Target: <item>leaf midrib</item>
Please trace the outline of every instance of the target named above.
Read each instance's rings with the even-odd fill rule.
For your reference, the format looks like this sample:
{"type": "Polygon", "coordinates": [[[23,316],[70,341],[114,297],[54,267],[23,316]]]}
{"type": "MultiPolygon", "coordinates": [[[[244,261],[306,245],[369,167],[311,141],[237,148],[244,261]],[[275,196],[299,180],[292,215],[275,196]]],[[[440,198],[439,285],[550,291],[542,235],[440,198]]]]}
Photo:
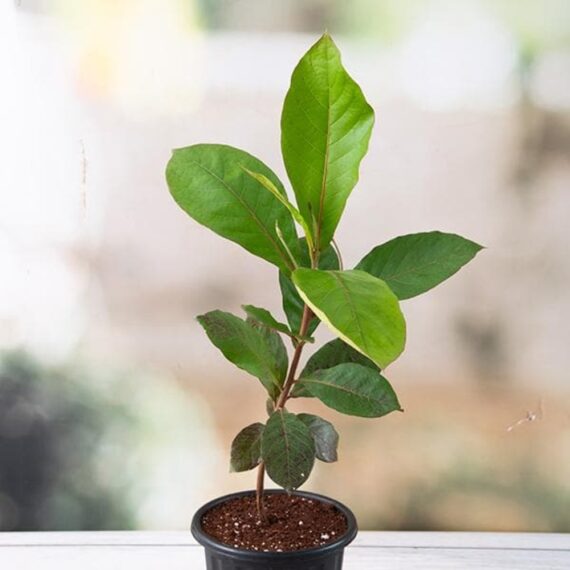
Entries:
{"type": "Polygon", "coordinates": [[[327,43],[326,48],[326,57],[327,63],[326,67],[327,83],[327,125],[326,142],[324,160],[320,198],[319,196],[319,210],[317,224],[317,228],[316,245],[320,248],[321,244],[322,228],[325,196],[326,192],[328,173],[328,161],[330,148],[331,126],[331,115],[332,107],[330,99],[331,97],[330,72],[329,67],[329,47],[327,43]]]}
{"type": "Polygon", "coordinates": [[[285,448],[287,476],[287,480],[290,487],[292,482],[291,467],[291,463],[290,450],[289,439],[286,428],[285,420],[285,416],[283,411],[278,411],[281,424],[283,437],[285,448]]]}
{"type": "MultiPolygon", "coordinates": [[[[435,264],[442,263],[438,260],[434,260],[420,265],[417,265],[405,271],[396,272],[383,274],[382,277],[384,279],[389,279],[395,281],[399,283],[406,284],[406,282],[400,280],[407,275],[416,273],[425,269],[435,264]]],[[[448,253],[446,257],[456,256],[460,254],[460,248],[459,246],[448,253]]],[[[390,258],[396,250],[395,247],[387,261],[386,264],[387,265],[390,258]]],[[[408,257],[409,253],[403,258],[408,257]]]]}
{"type": "Polygon", "coordinates": [[[261,334],[258,334],[253,328],[255,338],[252,338],[251,334],[245,335],[245,340],[247,345],[252,352],[252,354],[256,356],[260,365],[267,371],[271,384],[274,385],[277,390],[281,389],[279,376],[273,368],[272,365],[271,351],[270,351],[266,341],[261,334]]]}
{"type": "Polygon", "coordinates": [[[348,393],[353,396],[363,399],[375,404],[382,404],[388,397],[388,395],[384,395],[381,399],[376,399],[370,396],[356,392],[344,386],[329,382],[312,378],[306,378],[301,382],[306,383],[311,383],[320,385],[339,390],[348,393]]]}
{"type": "Polygon", "coordinates": [[[269,240],[280,257],[284,262],[286,267],[292,269],[289,261],[282,251],[278,244],[258,217],[254,210],[243,200],[241,196],[234,191],[227,183],[214,172],[209,169],[196,160],[188,161],[196,165],[215,179],[219,181],[223,185],[251,216],[262,232],[269,240]]]}
{"type": "Polygon", "coordinates": [[[368,345],[367,340],[363,332],[362,326],[359,319],[357,314],[356,309],[353,304],[347,287],[343,280],[338,272],[331,272],[332,276],[337,280],[350,308],[354,321],[356,324],[364,350],[368,355],[368,345]]]}

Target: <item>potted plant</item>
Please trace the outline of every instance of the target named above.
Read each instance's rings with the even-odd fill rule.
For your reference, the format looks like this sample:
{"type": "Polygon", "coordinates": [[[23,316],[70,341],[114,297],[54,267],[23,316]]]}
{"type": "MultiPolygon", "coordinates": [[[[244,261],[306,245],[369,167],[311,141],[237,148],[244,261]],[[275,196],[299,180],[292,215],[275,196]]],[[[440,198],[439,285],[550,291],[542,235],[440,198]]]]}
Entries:
{"type": "Polygon", "coordinates": [[[450,277],[475,256],[482,246],[454,234],[431,232],[400,236],[374,248],[352,269],[345,269],[334,235],[347,200],[358,180],[360,162],[366,154],[375,116],[358,85],[343,68],[339,51],[330,36],[325,34],[308,50],[294,70],[281,117],[281,146],[285,166],[296,200],[296,207],[289,199],[281,181],[263,162],[242,150],[224,145],[199,144],[175,150],[165,172],[174,201],[193,219],[277,267],[286,325],[265,309],[245,304],[245,319],[217,309],[197,318],[211,341],[228,360],[259,379],[268,396],[266,423],[252,423],[239,432],[231,445],[231,467],[235,472],[257,468],[257,490],[221,497],[203,506],[194,516],[191,532],[205,546],[208,569],[341,569],[344,547],[354,539],[358,528],[351,510],[332,499],[296,490],[308,479],[315,461],[336,462],[339,437],[332,424],[319,416],[289,411],[288,404],[294,398],[316,397],[336,412],[375,419],[402,408],[383,371],[404,351],[406,326],[399,302],[423,293],[450,277]],[[315,351],[301,370],[299,364],[304,347],[313,343],[313,333],[321,321],[338,337],[315,351]],[[284,490],[264,491],[265,473],[284,490]],[[284,339],[293,345],[290,362],[284,339]]]}

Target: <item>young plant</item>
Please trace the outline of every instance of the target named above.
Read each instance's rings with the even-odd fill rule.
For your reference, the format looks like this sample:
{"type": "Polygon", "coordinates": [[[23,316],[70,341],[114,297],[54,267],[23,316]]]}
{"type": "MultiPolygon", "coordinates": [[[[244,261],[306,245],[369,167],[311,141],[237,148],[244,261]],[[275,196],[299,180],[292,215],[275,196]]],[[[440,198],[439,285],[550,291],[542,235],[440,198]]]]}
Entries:
{"type": "Polygon", "coordinates": [[[260,380],[268,395],[266,423],[252,423],[237,434],[231,446],[231,467],[235,472],[257,468],[257,506],[261,515],[265,471],[274,482],[289,491],[299,488],[309,478],[315,459],[330,463],[337,460],[338,435],[332,424],[316,415],[291,413],[286,406],[291,398],[316,397],[329,407],[349,415],[376,418],[401,409],[395,391],[382,373],[404,350],[407,329],[399,302],[426,292],[454,274],[481,250],[481,246],[460,236],[435,231],[401,236],[373,248],[353,269],[344,269],[334,235],[348,198],[358,180],[360,163],[367,152],[375,115],[359,87],[342,66],[340,53],[330,36],[325,33],[296,66],[284,103],[281,121],[281,147],[286,170],[296,198],[296,207],[289,199],[281,181],[263,162],[242,150],[225,145],[199,144],[175,150],[165,171],[170,191],[181,208],[197,221],[278,268],[283,307],[288,324],[278,321],[267,309],[245,304],[245,319],[226,312],[213,311],[198,317],[209,338],[228,360],[260,380]],[[300,356],[321,321],[338,337],[315,351],[299,374],[300,356]],[[293,351],[290,363],[283,337],[291,342],[293,351]]]}

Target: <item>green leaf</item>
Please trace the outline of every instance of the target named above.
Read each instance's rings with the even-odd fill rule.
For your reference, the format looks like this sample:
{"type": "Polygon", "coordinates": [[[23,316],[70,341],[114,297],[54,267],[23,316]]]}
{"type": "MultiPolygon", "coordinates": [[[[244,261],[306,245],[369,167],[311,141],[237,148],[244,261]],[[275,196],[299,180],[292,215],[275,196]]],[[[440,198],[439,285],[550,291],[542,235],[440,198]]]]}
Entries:
{"type": "Polygon", "coordinates": [[[266,425],[262,439],[262,458],[265,464],[269,477],[277,484],[290,491],[299,487],[307,480],[314,465],[315,453],[315,444],[309,429],[296,415],[282,410],[273,413],[266,425]]]}
{"type": "MultiPolygon", "coordinates": [[[[370,368],[379,372],[380,370],[375,363],[368,358],[340,339],[336,339],[325,344],[309,358],[300,376],[301,378],[308,375],[317,370],[331,368],[339,364],[350,363],[356,363],[370,368]]],[[[291,393],[292,397],[312,397],[312,394],[297,381],[291,393]]]]}
{"type": "Polygon", "coordinates": [[[265,340],[266,344],[274,358],[277,368],[279,378],[282,379],[286,378],[288,367],[288,355],[287,350],[280,335],[277,332],[261,323],[248,317],[245,322],[261,333],[265,340]]]}
{"type": "Polygon", "coordinates": [[[275,399],[279,394],[285,378],[286,366],[284,371],[282,356],[276,355],[265,334],[232,314],[216,310],[197,317],[199,322],[205,330],[212,343],[223,353],[226,358],[240,368],[259,378],[271,397],[275,399]]]}
{"type": "Polygon", "coordinates": [[[316,370],[331,368],[339,364],[350,363],[356,363],[370,368],[379,372],[378,366],[371,360],[340,339],[336,339],[325,344],[309,358],[300,376],[308,375],[316,370]]]}
{"type": "Polygon", "coordinates": [[[457,235],[434,231],[400,236],[376,247],[360,261],[356,268],[384,280],[400,300],[411,298],[429,290],[450,277],[473,258],[483,248],[479,244],[457,235]]]}
{"type": "Polygon", "coordinates": [[[367,102],[360,88],[348,74],[341,63],[340,52],[329,35],[325,34],[305,54],[293,72],[290,88],[285,98],[281,121],[281,145],[285,166],[294,190],[299,210],[309,225],[316,221],[315,241],[323,250],[332,239],[348,198],[358,180],[360,163],[367,151],[374,120],[373,110],[367,102]]]}
{"type": "Polygon", "coordinates": [[[300,213],[288,199],[286,195],[282,194],[280,190],[264,175],[250,171],[251,170],[244,169],[248,174],[259,182],[281,202],[289,211],[294,220],[296,221],[303,230],[310,248],[313,249],[313,238],[311,229],[300,213]]]}
{"type": "Polygon", "coordinates": [[[254,423],[241,430],[234,439],[231,446],[231,458],[230,462],[231,470],[235,472],[241,472],[250,470],[256,467],[261,461],[261,441],[265,426],[261,423],[254,423]]]}
{"type": "MultiPolygon", "coordinates": [[[[301,323],[304,304],[294,284],[287,276],[280,272],[279,277],[279,283],[281,288],[283,309],[286,315],[291,330],[295,333],[299,332],[301,323]]],[[[336,252],[332,246],[328,246],[321,254],[319,258],[319,268],[325,270],[339,268],[339,261],[336,252]]],[[[299,258],[302,266],[307,267],[311,265],[305,239],[301,238],[299,241],[299,258]]],[[[311,336],[318,326],[320,321],[316,316],[311,321],[307,334],[311,336]]]]}
{"type": "Polygon", "coordinates": [[[258,159],[243,151],[229,146],[209,144],[199,144],[174,150],[166,171],[166,178],[172,195],[180,207],[198,222],[220,235],[237,243],[252,253],[268,261],[287,273],[293,266],[276,233],[275,227],[278,222],[286,242],[295,253],[297,245],[295,227],[288,209],[272,194],[266,191],[262,184],[247,174],[245,168],[264,174],[284,196],[286,191],[274,173],[258,159]]]}
{"type": "Polygon", "coordinates": [[[299,380],[302,385],[326,405],[342,413],[362,417],[380,417],[396,410],[401,410],[396,394],[386,379],[377,372],[367,367],[357,364],[341,364],[332,368],[316,371],[309,376],[299,380]]]}
{"type": "Polygon", "coordinates": [[[325,271],[300,268],[293,272],[292,277],[303,299],[317,315],[334,333],[351,346],[369,358],[379,367],[383,369],[400,355],[405,345],[406,329],[405,322],[396,297],[384,282],[362,271],[353,270],[343,271],[325,271]]]}
{"type": "Polygon", "coordinates": [[[269,328],[273,329],[289,336],[292,334],[288,326],[276,320],[268,310],[250,305],[242,305],[242,307],[250,319],[264,325],[269,328]]]}
{"type": "Polygon", "coordinates": [[[333,425],[329,422],[318,416],[310,414],[298,414],[297,416],[309,429],[315,443],[315,452],[317,459],[329,463],[338,461],[337,449],[338,449],[339,436],[333,425]]]}

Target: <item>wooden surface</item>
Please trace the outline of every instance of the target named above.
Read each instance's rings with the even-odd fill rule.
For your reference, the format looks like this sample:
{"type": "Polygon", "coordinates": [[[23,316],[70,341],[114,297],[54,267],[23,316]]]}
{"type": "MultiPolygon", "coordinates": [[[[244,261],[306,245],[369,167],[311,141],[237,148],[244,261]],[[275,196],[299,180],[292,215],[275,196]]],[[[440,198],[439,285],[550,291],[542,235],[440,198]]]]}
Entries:
{"type": "MultiPolygon", "coordinates": [[[[570,570],[570,535],[552,534],[382,532],[361,532],[356,540],[347,550],[344,570],[407,570],[411,569],[442,570],[450,569],[469,570],[492,570],[496,569],[521,570],[570,570]]],[[[202,570],[205,566],[202,548],[195,543],[189,532],[64,532],[58,533],[0,533],[0,570],[152,570],[164,568],[171,570],[202,570]]]]}

